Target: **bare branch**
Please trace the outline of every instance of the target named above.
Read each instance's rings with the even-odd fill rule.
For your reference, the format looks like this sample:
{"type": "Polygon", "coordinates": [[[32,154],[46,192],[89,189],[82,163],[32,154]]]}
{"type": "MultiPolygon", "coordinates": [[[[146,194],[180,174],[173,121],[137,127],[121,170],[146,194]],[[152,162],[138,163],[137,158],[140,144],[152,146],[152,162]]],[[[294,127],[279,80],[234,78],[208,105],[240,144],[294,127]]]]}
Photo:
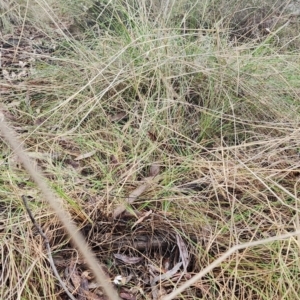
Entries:
{"type": "Polygon", "coordinates": [[[37,224],[35,219],[32,214],[30,209],[29,209],[27,201],[26,196],[23,195],[22,198],[24,204],[27,212],[34,226],[35,226],[39,233],[42,237],[44,241],[47,251],[49,262],[54,274],[58,280],[61,286],[71,300],[76,300],[74,296],[71,294],[61,278],[54,263],[48,238],[47,237],[44,233],[41,227],[37,224]]]}

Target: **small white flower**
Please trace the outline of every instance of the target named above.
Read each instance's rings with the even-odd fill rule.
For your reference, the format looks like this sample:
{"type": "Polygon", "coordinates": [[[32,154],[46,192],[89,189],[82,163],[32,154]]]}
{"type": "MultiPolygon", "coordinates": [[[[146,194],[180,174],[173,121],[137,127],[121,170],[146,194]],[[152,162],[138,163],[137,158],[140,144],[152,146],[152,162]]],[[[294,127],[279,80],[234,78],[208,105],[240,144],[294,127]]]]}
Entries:
{"type": "Polygon", "coordinates": [[[123,283],[123,279],[121,275],[117,275],[114,279],[113,281],[115,285],[121,285],[123,283]]]}

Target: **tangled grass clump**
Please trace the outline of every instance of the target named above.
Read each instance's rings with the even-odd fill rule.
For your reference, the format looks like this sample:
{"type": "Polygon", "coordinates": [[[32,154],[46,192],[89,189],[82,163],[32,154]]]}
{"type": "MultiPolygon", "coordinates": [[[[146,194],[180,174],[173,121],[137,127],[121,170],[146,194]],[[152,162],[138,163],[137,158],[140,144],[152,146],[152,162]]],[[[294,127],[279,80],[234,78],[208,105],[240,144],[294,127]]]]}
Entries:
{"type": "MultiPolygon", "coordinates": [[[[297,19],[289,17],[281,5],[271,6],[290,22],[276,23],[269,33],[256,37],[242,34],[245,38],[235,39],[234,16],[225,11],[225,4],[235,8],[236,16],[243,13],[235,1],[214,1],[206,5],[199,1],[148,1],[86,1],[83,7],[79,1],[61,3],[53,0],[46,4],[40,1],[28,6],[21,1],[17,4],[6,2],[8,14],[2,13],[0,23],[5,30],[1,37],[2,73],[1,82],[2,112],[34,163],[40,170],[95,254],[110,281],[121,275],[123,286],[116,289],[122,299],[158,298],[169,295],[195,275],[207,272],[182,292],[183,298],[216,299],[297,299],[299,292],[298,276],[299,244],[298,235],[284,240],[276,237],[299,231],[299,157],[300,153],[299,110],[299,61],[297,19]],[[230,249],[236,250],[208,272],[204,271],[230,249]],[[233,246],[255,241],[255,246],[243,248],[233,246]],[[114,218],[114,212],[121,206],[127,210],[114,218]],[[185,261],[183,251],[188,253],[188,266],[179,265],[185,261]]],[[[82,256],[77,251],[64,229],[26,172],[22,169],[20,160],[3,139],[1,146],[0,199],[1,224],[0,299],[33,299],[44,297],[51,299],[66,299],[50,268],[42,240],[30,222],[21,200],[22,194],[30,198],[29,207],[48,238],[55,264],[69,290],[76,297],[103,298],[103,293],[82,256]]],[[[252,10],[258,13],[271,4],[266,2],[266,6],[252,10]]]]}

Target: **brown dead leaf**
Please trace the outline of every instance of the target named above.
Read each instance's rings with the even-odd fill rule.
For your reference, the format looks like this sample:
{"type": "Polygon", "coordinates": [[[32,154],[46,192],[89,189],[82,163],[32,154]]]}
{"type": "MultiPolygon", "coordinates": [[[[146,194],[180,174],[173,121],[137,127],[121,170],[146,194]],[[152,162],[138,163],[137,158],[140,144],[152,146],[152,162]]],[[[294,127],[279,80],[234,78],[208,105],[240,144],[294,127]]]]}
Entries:
{"type": "Polygon", "coordinates": [[[89,285],[88,279],[90,278],[89,273],[90,272],[86,271],[81,274],[81,281],[79,290],[78,295],[78,300],[107,300],[107,297],[103,296],[104,297],[101,297],[94,293],[90,291],[89,290],[90,286],[89,285]]]}
{"type": "MultiPolygon", "coordinates": [[[[129,196],[126,200],[128,204],[133,203],[139,195],[141,195],[148,187],[148,185],[146,184],[144,184],[139,187],[131,194],[129,196]]],[[[124,205],[122,205],[120,206],[114,210],[113,217],[116,218],[126,210],[126,206],[124,205]]]]}
{"type": "Polygon", "coordinates": [[[80,148],[75,142],[64,137],[62,137],[58,139],[58,143],[63,149],[65,154],[69,154],[69,155],[77,157],[78,156],[82,153],[81,152],[80,148]]]}
{"type": "MultiPolygon", "coordinates": [[[[94,293],[89,291],[85,291],[85,299],[88,300],[107,300],[109,299],[105,296],[103,296],[101,297],[94,293]]],[[[80,300],[82,299],[77,299],[80,300]]]]}
{"type": "Polygon", "coordinates": [[[89,287],[88,286],[88,280],[87,276],[88,274],[87,272],[83,272],[81,275],[81,281],[80,285],[81,289],[83,289],[87,291],[88,291],[89,287]]]}
{"type": "Polygon", "coordinates": [[[112,165],[119,165],[119,162],[116,156],[115,155],[111,155],[110,157],[110,161],[112,165]]]}
{"type": "Polygon", "coordinates": [[[69,273],[70,277],[75,289],[75,291],[78,291],[80,287],[81,282],[81,278],[77,271],[76,266],[73,262],[71,262],[69,268],[69,273]]]}
{"type": "Polygon", "coordinates": [[[4,222],[0,221],[0,233],[4,232],[5,228],[6,230],[6,224],[5,226],[4,222]]]}
{"type": "Polygon", "coordinates": [[[123,119],[125,116],[126,118],[127,113],[125,112],[120,112],[114,115],[110,115],[110,117],[109,117],[111,122],[119,121],[123,119]]]}
{"type": "Polygon", "coordinates": [[[170,270],[163,274],[157,276],[152,279],[154,283],[155,282],[160,282],[164,280],[167,280],[171,278],[179,271],[181,266],[182,266],[182,262],[177,263],[171,270],[170,270]]]}
{"type": "MultiPolygon", "coordinates": [[[[88,289],[88,280],[83,276],[81,276],[81,280],[79,289],[78,294],[78,300],[84,300],[95,299],[89,296],[90,292],[88,289]]],[[[93,293],[92,294],[93,296],[93,293]]]]}
{"type": "Polygon", "coordinates": [[[110,165],[111,169],[117,170],[119,172],[116,174],[121,175],[120,170],[121,163],[120,162],[117,156],[113,155],[111,155],[110,158],[110,165]]]}
{"type": "Polygon", "coordinates": [[[131,300],[136,300],[136,296],[132,294],[128,293],[120,292],[120,296],[122,299],[131,300]]]}
{"type": "Polygon", "coordinates": [[[80,300],[107,300],[106,296],[101,297],[94,293],[90,291],[89,292],[90,287],[88,281],[89,275],[87,271],[82,273],[80,277],[78,270],[76,268],[76,264],[73,263],[75,262],[71,262],[69,267],[68,268],[69,272],[68,272],[72,282],[75,288],[73,292],[74,294],[74,291],[77,295],[77,299],[80,300]]]}
{"type": "Polygon", "coordinates": [[[87,280],[91,280],[92,279],[91,275],[89,271],[84,271],[83,273],[82,271],[81,277],[83,277],[87,279],[87,280]]]}
{"type": "Polygon", "coordinates": [[[181,272],[183,273],[179,273],[175,274],[172,278],[172,281],[176,281],[179,282],[182,278],[186,280],[187,280],[191,279],[192,275],[189,273],[185,273],[181,272]]]}
{"type": "MultiPolygon", "coordinates": [[[[5,117],[7,119],[14,122],[18,121],[18,118],[9,112],[10,111],[5,110],[1,110],[5,117]]],[[[8,107],[10,106],[8,105],[7,105],[8,107]]]]}
{"type": "Polygon", "coordinates": [[[148,135],[151,141],[153,141],[153,142],[157,141],[157,136],[155,134],[148,131],[148,135]]]}
{"type": "Polygon", "coordinates": [[[120,260],[126,264],[130,264],[130,265],[138,263],[144,258],[142,257],[130,257],[126,255],[118,254],[114,254],[114,257],[120,260]]]}
{"type": "Polygon", "coordinates": [[[150,168],[149,176],[153,176],[153,177],[157,176],[160,172],[160,167],[157,163],[153,163],[150,168]]]}
{"type": "Polygon", "coordinates": [[[98,150],[94,150],[87,153],[83,154],[82,154],[78,156],[75,158],[73,159],[77,161],[80,160],[88,158],[94,155],[97,151],[98,150]]]}
{"type": "Polygon", "coordinates": [[[184,272],[185,273],[187,272],[187,268],[190,261],[189,255],[187,247],[185,243],[179,234],[176,234],[177,244],[179,249],[180,255],[182,261],[184,272]]]}
{"type": "Polygon", "coordinates": [[[78,169],[80,167],[80,163],[79,162],[74,160],[70,158],[68,158],[64,160],[64,163],[68,165],[69,165],[75,169],[78,169]]]}
{"type": "MultiPolygon", "coordinates": [[[[155,182],[153,176],[143,179],[145,180],[142,181],[147,181],[141,185],[134,190],[125,201],[127,204],[131,204],[151,186],[151,184],[155,182]]],[[[126,210],[126,206],[124,205],[125,204],[121,205],[114,210],[113,217],[116,218],[123,212],[126,210]]],[[[154,178],[157,180],[157,177],[154,178]]]]}
{"type": "Polygon", "coordinates": [[[45,121],[46,123],[47,119],[43,117],[39,118],[37,118],[34,123],[36,125],[42,125],[45,121]]]}

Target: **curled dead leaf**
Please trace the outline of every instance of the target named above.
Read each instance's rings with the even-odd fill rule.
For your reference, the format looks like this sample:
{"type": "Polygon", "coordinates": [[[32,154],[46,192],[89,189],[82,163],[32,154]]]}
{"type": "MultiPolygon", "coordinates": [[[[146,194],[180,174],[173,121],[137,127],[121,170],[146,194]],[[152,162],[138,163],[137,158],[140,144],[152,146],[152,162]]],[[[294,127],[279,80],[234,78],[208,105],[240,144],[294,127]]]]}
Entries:
{"type": "MultiPolygon", "coordinates": [[[[129,204],[134,202],[137,198],[138,197],[147,189],[149,185],[146,183],[144,183],[133,191],[126,200],[127,203],[129,204]]],[[[113,214],[114,218],[115,218],[125,211],[126,210],[126,206],[124,205],[122,205],[115,209],[115,210],[113,214]]]]}
{"type": "Polygon", "coordinates": [[[80,286],[81,282],[81,278],[77,271],[76,266],[73,262],[71,262],[69,268],[69,274],[72,282],[74,286],[75,290],[78,290],[80,286]]]}
{"type": "Polygon", "coordinates": [[[140,262],[143,258],[144,257],[130,257],[126,255],[118,254],[114,254],[114,257],[120,260],[126,264],[135,264],[140,262]]]}
{"type": "Polygon", "coordinates": [[[190,259],[187,247],[185,243],[179,234],[176,235],[178,249],[179,247],[180,257],[182,261],[184,272],[187,272],[187,268],[190,261],[190,259]]]}
{"type": "Polygon", "coordinates": [[[97,151],[98,150],[94,150],[92,151],[91,151],[87,153],[82,154],[78,156],[75,158],[73,159],[76,160],[80,160],[88,158],[94,155],[97,151]]]}
{"type": "Polygon", "coordinates": [[[113,217],[116,218],[126,210],[126,205],[127,204],[131,204],[143,193],[154,183],[160,180],[158,176],[151,176],[143,179],[143,182],[145,182],[134,190],[129,196],[126,200],[126,203],[116,208],[113,213],[113,217]]]}
{"type": "Polygon", "coordinates": [[[157,163],[153,163],[150,168],[149,176],[153,176],[153,177],[157,176],[160,172],[160,167],[157,163]]]}
{"type": "Polygon", "coordinates": [[[114,115],[112,115],[108,118],[110,118],[111,122],[119,121],[125,117],[126,117],[127,113],[125,112],[120,112],[114,115]]]}
{"type": "Polygon", "coordinates": [[[120,294],[119,294],[122,299],[129,300],[136,300],[136,296],[133,294],[128,292],[122,291],[121,290],[120,294]]]}
{"type": "Polygon", "coordinates": [[[179,271],[181,266],[182,266],[182,262],[178,263],[177,263],[172,269],[161,275],[159,275],[155,277],[154,277],[152,281],[155,282],[166,280],[171,278],[179,271]]]}

